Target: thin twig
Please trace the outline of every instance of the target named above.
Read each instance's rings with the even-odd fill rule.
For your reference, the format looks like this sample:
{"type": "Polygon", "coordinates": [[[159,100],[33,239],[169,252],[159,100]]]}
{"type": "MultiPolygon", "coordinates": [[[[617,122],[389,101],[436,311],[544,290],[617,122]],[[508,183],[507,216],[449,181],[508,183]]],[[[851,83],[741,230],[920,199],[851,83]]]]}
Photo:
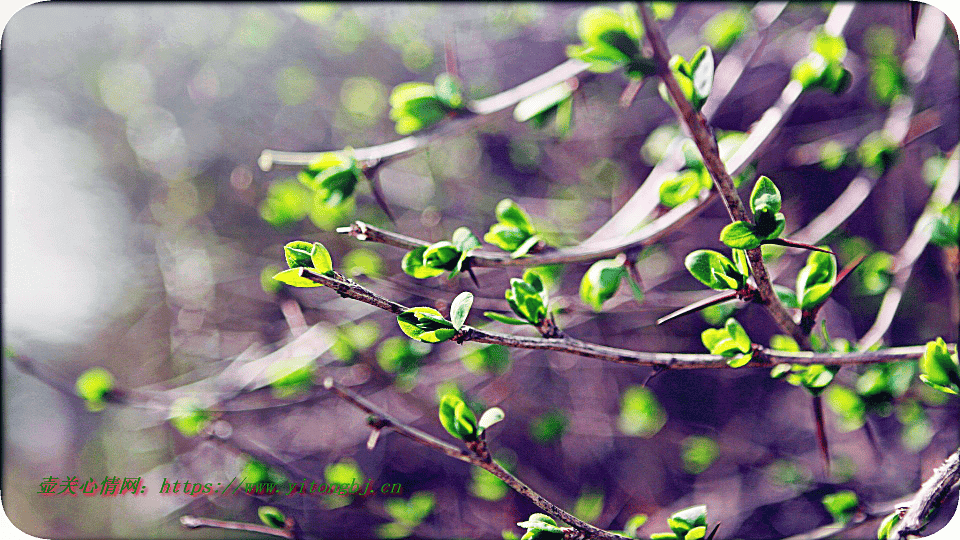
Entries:
{"type": "Polygon", "coordinates": [[[288,518],[286,522],[286,526],[282,529],[271,527],[266,525],[251,523],[229,521],[200,517],[189,515],[185,515],[180,518],[181,524],[186,527],[193,528],[207,527],[214,528],[244,531],[275,536],[292,540],[296,540],[297,536],[294,531],[294,523],[292,518],[288,518]]]}
{"type": "Polygon", "coordinates": [[[542,510],[556,519],[570,524],[577,531],[568,531],[565,538],[594,538],[602,540],[626,540],[626,537],[597,528],[581,520],[552,503],[513,475],[492,459],[482,439],[474,444],[474,451],[456,447],[408,425],[395,418],[364,398],[348,389],[335,383],[329,376],[324,382],[324,386],[341,398],[361,410],[376,417],[375,422],[379,429],[390,429],[418,443],[429,447],[455,459],[474,465],[488,471],[503,481],[515,491],[527,498],[542,510]]]}
{"type": "MultiPolygon", "coordinates": [[[[497,344],[515,348],[556,351],[629,365],[679,369],[728,368],[728,358],[719,355],[633,351],[586,342],[566,335],[560,338],[529,337],[498,333],[464,325],[453,339],[458,342],[469,341],[488,344],[497,344]]],[[[770,367],[780,364],[795,364],[856,365],[882,363],[920,358],[925,350],[925,346],[915,346],[851,353],[838,353],[790,352],[759,348],[756,357],[748,365],[754,367],[770,367]]],[[[399,314],[410,308],[385,298],[342,276],[322,274],[303,267],[300,275],[334,290],[343,297],[356,299],[395,314],[399,314]]]]}
{"type": "MultiPolygon", "coordinates": [[[[709,172],[733,221],[751,221],[723,161],[720,156],[715,135],[702,114],[691,105],[684,95],[669,66],[670,54],[658,24],[647,6],[641,3],[640,8],[646,33],[652,47],[659,74],[673,100],[684,123],[690,132],[702,156],[704,165],[709,172]]],[[[757,247],[746,252],[757,287],[760,294],[760,299],[777,323],[805,349],[811,348],[809,338],[796,323],[781,303],[774,291],[763,260],[761,249],[757,247]]]]}
{"type": "Polygon", "coordinates": [[[892,529],[888,535],[889,540],[905,540],[911,535],[919,533],[929,521],[932,512],[938,509],[946,497],[960,482],[960,449],[948,457],[944,463],[934,471],[931,477],[925,482],[909,504],[909,508],[906,513],[892,529]]]}

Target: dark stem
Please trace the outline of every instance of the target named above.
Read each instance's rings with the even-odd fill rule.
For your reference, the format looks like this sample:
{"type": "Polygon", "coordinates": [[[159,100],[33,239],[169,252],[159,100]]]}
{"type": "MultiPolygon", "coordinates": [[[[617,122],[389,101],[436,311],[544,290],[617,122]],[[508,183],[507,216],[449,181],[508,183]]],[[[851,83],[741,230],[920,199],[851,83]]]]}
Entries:
{"type": "Polygon", "coordinates": [[[825,427],[823,410],[822,395],[814,395],[812,401],[816,427],[816,431],[818,443],[824,462],[825,470],[825,474],[829,479],[830,473],[830,458],[827,437],[825,427]]]}

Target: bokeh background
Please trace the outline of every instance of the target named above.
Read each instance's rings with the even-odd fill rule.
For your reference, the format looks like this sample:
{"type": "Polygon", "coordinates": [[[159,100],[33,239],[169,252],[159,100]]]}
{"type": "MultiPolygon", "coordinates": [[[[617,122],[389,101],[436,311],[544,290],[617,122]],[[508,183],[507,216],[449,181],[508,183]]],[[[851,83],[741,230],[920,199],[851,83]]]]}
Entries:
{"type": "MultiPolygon", "coordinates": [[[[497,538],[536,509],[491,477],[389,433],[369,452],[363,414],[317,390],[284,398],[266,388],[237,394],[239,380],[263,387],[272,362],[317,361],[317,381],[330,374],[414,426],[445,437],[436,418],[436,395],[458,387],[475,406],[500,406],[508,419],[490,430],[495,456],[546,497],[603,528],[619,529],[635,513],[652,516],[642,534],[666,530],[666,516],[689,505],[706,504],[724,539],[785,537],[831,522],[820,497],[847,488],[872,505],[907,497],[958,442],[958,405],[906,375],[903,393],[867,417],[883,452],[874,455],[862,427],[828,410],[827,427],[835,462],[829,479],[821,469],[808,393],[756,370],[663,373],[641,388],[650,371],[550,353],[414,344],[401,335],[392,316],[320,289],[284,290],[267,278],[283,264],[282,245],[296,239],[324,242],[340,270],[399,303],[443,307],[462,289],[478,295],[469,324],[481,324],[481,309],[506,309],[502,291],[519,270],[481,271],[479,288],[464,278],[417,281],[399,272],[400,250],[341,237],[332,230],[357,219],[436,242],[463,225],[480,235],[494,222],[493,207],[505,196],[520,202],[552,243],[564,246],[588,237],[636,191],[666,145],[652,131],[676,120],[651,83],[644,86],[629,109],[617,105],[626,81],[620,74],[591,77],[575,96],[574,130],[565,138],[502,118],[385,167],[379,178],[397,223],[389,223],[364,184],[353,199],[334,209],[316,203],[289,167],[263,172],[256,165],[261,150],[334,150],[395,141],[387,100],[392,86],[406,81],[430,81],[445,68],[445,48],[451,45],[470,96],[476,99],[512,87],[565,61],[564,46],[574,42],[581,4],[54,4],[31,5],[14,16],[3,34],[3,339],[6,352],[43,366],[39,378],[4,360],[3,507],[17,527],[40,537],[244,537],[244,533],[182,529],[177,520],[183,513],[256,523],[258,506],[271,504],[294,516],[310,537],[370,538],[395,536],[497,538]],[[194,497],[156,494],[163,478],[218,483],[256,470],[265,478],[348,480],[355,475],[433,496],[428,515],[416,520],[388,498],[194,497]],[[36,492],[47,477],[142,477],[149,493],[141,497],[43,497],[36,492]],[[101,365],[144,400],[94,413],[69,391],[77,375],[101,365]],[[169,400],[185,394],[218,409],[216,432],[186,437],[166,421],[169,400]]],[[[855,159],[829,171],[807,152],[832,138],[849,150],[882,125],[892,100],[880,63],[899,60],[912,39],[906,3],[859,4],[845,31],[854,86],[842,97],[816,91],[804,96],[756,168],[778,182],[791,229],[807,223],[835,198],[860,169],[855,159]]],[[[699,314],[660,328],[652,323],[702,289],[682,268],[683,257],[695,248],[719,248],[718,233],[729,217],[716,203],[690,224],[645,253],[638,270],[649,287],[644,303],[635,303],[626,287],[597,315],[580,301],[576,290],[587,265],[570,265],[558,272],[553,296],[560,326],[575,337],[640,350],[703,352],[699,333],[710,324],[699,314]]],[[[910,232],[948,153],[958,142],[958,43],[949,23],[922,86],[902,89],[938,118],[934,129],[909,143],[859,211],[827,240],[846,263],[859,253],[896,252],[910,232]]],[[[713,120],[719,129],[744,131],[774,102],[830,4],[789,5],[713,120]]],[[[949,254],[930,246],[918,260],[886,343],[918,345],[938,336],[958,340],[949,254]]],[[[853,276],[824,309],[832,336],[856,340],[873,322],[883,286],[853,276]]],[[[707,39],[712,17],[748,5],[682,3],[665,26],[672,51],[689,56],[707,39]]],[[[756,342],[766,343],[776,331],[765,312],[750,306],[736,314],[756,342]]],[[[844,369],[835,384],[856,388],[857,373],[844,369]]],[[[872,537],[876,522],[847,533],[848,538],[872,537]]]]}

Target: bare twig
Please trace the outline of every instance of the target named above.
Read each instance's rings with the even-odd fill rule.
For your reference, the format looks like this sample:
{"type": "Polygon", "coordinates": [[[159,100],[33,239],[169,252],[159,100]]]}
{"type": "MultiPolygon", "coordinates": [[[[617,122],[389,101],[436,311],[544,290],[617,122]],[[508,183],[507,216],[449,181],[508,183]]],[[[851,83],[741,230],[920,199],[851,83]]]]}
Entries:
{"type": "Polygon", "coordinates": [[[354,392],[335,383],[331,377],[324,380],[324,386],[342,399],[361,410],[373,416],[378,429],[391,429],[416,442],[445,454],[450,457],[473,465],[488,471],[503,481],[515,491],[527,498],[542,510],[556,519],[570,524],[575,530],[568,530],[564,537],[570,539],[582,539],[591,538],[603,540],[623,540],[627,538],[598,528],[583,521],[555,505],[513,475],[492,459],[483,439],[471,444],[471,450],[456,447],[415,428],[405,424],[354,392]]]}
{"type": "Polygon", "coordinates": [[[944,463],[934,471],[931,477],[925,482],[909,504],[909,508],[906,513],[887,535],[889,540],[905,540],[911,535],[918,533],[925,527],[931,517],[931,513],[938,509],[951,490],[955,489],[960,481],[960,449],[948,457],[944,463]]]}
{"type": "Polygon", "coordinates": [[[186,527],[193,528],[207,527],[214,528],[244,531],[275,536],[292,540],[296,540],[298,537],[295,532],[295,521],[291,518],[287,518],[284,529],[276,528],[261,524],[229,521],[200,517],[189,515],[185,515],[180,518],[181,524],[186,527]]]}

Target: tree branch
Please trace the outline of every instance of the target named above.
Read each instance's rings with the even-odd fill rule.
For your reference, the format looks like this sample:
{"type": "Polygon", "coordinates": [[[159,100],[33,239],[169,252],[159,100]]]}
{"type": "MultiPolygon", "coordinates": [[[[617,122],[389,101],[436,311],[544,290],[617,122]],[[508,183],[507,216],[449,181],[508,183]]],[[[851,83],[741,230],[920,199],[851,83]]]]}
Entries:
{"type": "MultiPolygon", "coordinates": [[[[469,341],[488,344],[497,344],[515,348],[539,350],[550,350],[629,365],[679,369],[730,368],[727,364],[728,358],[717,355],[633,351],[586,342],[566,335],[559,338],[527,337],[499,333],[464,325],[453,339],[458,342],[469,341]]],[[[925,350],[925,346],[915,346],[851,353],[784,352],[760,347],[756,356],[748,365],[754,367],[770,367],[781,364],[863,365],[921,358],[925,350]]],[[[334,290],[343,297],[352,298],[369,304],[394,314],[399,314],[410,308],[387,299],[352,281],[338,275],[334,276],[318,273],[308,268],[301,268],[301,275],[334,290]]]]}
{"type": "Polygon", "coordinates": [[[209,518],[198,517],[190,515],[185,515],[180,518],[181,525],[190,528],[196,528],[205,527],[234,530],[238,530],[274,536],[291,540],[297,540],[298,536],[295,532],[295,521],[291,518],[287,518],[284,529],[280,529],[260,524],[240,522],[227,521],[209,518]]]}
{"type": "MultiPolygon", "coordinates": [[[[700,152],[704,162],[733,221],[751,221],[729,174],[720,156],[715,135],[703,116],[686,99],[669,66],[670,54],[658,24],[646,4],[641,4],[640,9],[647,35],[652,47],[659,74],[678,109],[682,120],[690,132],[700,152]]],[[[811,348],[809,338],[796,323],[780,302],[772,287],[762,256],[760,247],[746,251],[760,295],[761,301],[779,325],[805,349],[811,348]]]]}
{"type": "Polygon", "coordinates": [[[931,512],[938,509],[951,490],[955,488],[960,480],[960,449],[948,457],[944,463],[934,471],[931,477],[925,482],[909,504],[909,508],[906,513],[888,534],[888,540],[906,540],[911,535],[918,533],[928,523],[931,512]]]}
{"type": "Polygon", "coordinates": [[[335,383],[331,377],[324,379],[324,386],[339,397],[362,411],[375,417],[370,423],[378,429],[390,429],[418,443],[438,451],[448,456],[481,468],[493,474],[555,519],[571,524],[576,531],[568,531],[565,538],[593,538],[603,540],[626,540],[626,537],[597,528],[579,519],[555,505],[513,475],[491,458],[483,439],[471,444],[472,451],[456,447],[408,425],[395,418],[354,392],[335,383]]]}

